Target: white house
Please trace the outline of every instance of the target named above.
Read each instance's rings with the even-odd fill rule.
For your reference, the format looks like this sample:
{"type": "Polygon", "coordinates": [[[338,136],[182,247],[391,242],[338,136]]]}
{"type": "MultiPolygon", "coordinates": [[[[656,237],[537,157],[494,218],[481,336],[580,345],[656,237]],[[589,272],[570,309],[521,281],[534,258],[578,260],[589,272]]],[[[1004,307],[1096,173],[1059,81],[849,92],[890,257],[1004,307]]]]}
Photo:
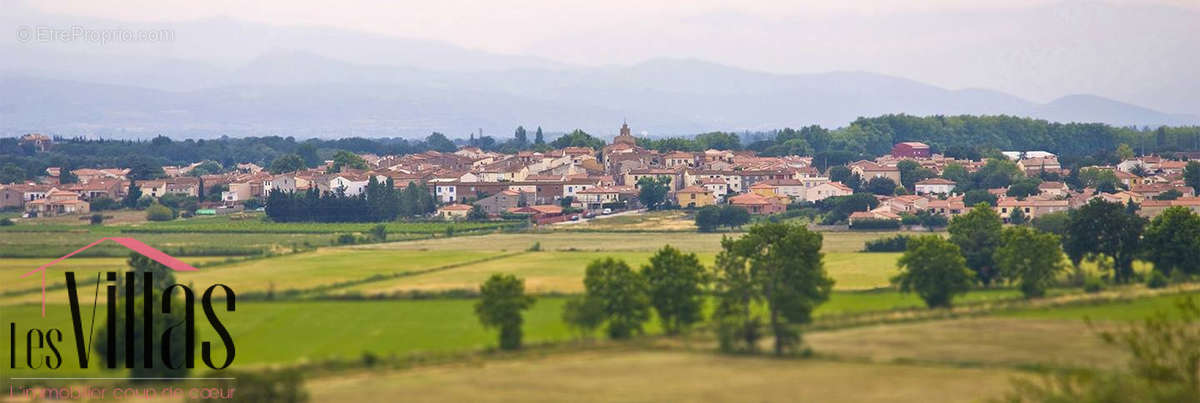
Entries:
{"type": "Polygon", "coordinates": [[[840,196],[845,196],[853,194],[853,190],[847,186],[839,182],[827,182],[808,189],[807,188],[805,200],[815,202],[829,197],[840,196]]]}
{"type": "Polygon", "coordinates": [[[950,194],[956,186],[956,182],[942,178],[930,178],[919,181],[914,186],[916,194],[950,194]]]}
{"type": "Polygon", "coordinates": [[[450,182],[438,182],[434,184],[435,198],[443,203],[450,203],[459,200],[456,190],[457,190],[457,184],[450,182]]]}

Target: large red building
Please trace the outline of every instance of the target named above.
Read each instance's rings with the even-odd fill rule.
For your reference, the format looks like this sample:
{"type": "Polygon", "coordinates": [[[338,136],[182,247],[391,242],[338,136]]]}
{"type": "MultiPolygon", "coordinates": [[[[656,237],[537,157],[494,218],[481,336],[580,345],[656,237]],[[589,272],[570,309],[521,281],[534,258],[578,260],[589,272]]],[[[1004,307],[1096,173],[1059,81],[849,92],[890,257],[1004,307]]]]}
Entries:
{"type": "Polygon", "coordinates": [[[895,144],[892,150],[892,156],[898,158],[926,158],[931,156],[931,151],[929,146],[920,142],[904,142],[895,144]]]}

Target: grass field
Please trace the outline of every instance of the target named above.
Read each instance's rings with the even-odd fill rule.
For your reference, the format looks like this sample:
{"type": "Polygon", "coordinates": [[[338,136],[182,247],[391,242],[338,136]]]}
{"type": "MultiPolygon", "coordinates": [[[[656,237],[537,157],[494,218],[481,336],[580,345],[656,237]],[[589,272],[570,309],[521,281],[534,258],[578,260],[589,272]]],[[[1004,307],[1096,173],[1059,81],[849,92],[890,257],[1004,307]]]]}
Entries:
{"type": "MultiPolygon", "coordinates": [[[[5,258],[0,260],[0,277],[5,280],[0,282],[0,294],[9,294],[41,287],[40,276],[33,276],[23,279],[20,276],[54,260],[46,258],[5,258]]],[[[75,258],[62,261],[51,268],[52,273],[46,277],[47,285],[51,286],[64,283],[64,278],[60,273],[67,270],[78,272],[80,281],[90,275],[93,280],[96,272],[101,271],[123,271],[128,268],[125,258],[75,258]]],[[[190,264],[223,260],[225,257],[184,257],[180,260],[190,264]]]]}
{"type": "Polygon", "coordinates": [[[724,356],[705,353],[673,352],[609,352],[605,353],[583,353],[461,366],[443,366],[382,373],[362,374],[315,380],[307,385],[314,401],[363,401],[394,400],[434,402],[451,401],[492,402],[509,401],[580,402],[623,401],[652,402],[677,401],[803,401],[958,402],[997,397],[1009,388],[1010,380],[1016,373],[1003,370],[846,363],[811,360],[784,360],[765,358],[724,356]]]}
{"type": "MultiPolygon", "coordinates": [[[[530,252],[494,260],[458,267],[448,270],[363,284],[343,290],[367,295],[388,294],[403,291],[421,290],[426,291],[461,289],[474,289],[494,273],[514,274],[525,279],[527,292],[543,293],[552,292],[574,293],[582,292],[582,281],[586,266],[594,260],[611,257],[623,260],[636,270],[648,262],[653,253],[648,251],[564,252],[556,251],[530,252]]],[[[856,290],[871,289],[888,286],[890,278],[896,274],[894,263],[900,254],[890,253],[826,253],[826,271],[836,280],[835,289],[844,290],[856,290]]],[[[716,255],[711,253],[698,253],[701,263],[706,266],[711,266],[716,255]]],[[[442,249],[431,249],[420,253],[431,253],[442,249]]],[[[487,241],[483,245],[493,245],[487,241]]]]}
{"type": "MultiPolygon", "coordinates": [[[[333,242],[333,236],[328,234],[249,234],[243,233],[215,234],[152,233],[125,234],[109,230],[91,230],[83,229],[76,231],[39,232],[0,232],[0,256],[11,257],[41,257],[53,259],[74,251],[103,237],[131,236],[174,256],[239,256],[260,254],[264,251],[287,252],[294,246],[328,246],[333,242]]],[[[106,242],[89,249],[77,256],[84,257],[126,257],[130,251],[116,243],[106,242]]]]}
{"type": "MultiPolygon", "coordinates": [[[[483,328],[473,313],[474,300],[444,299],[411,301],[265,302],[238,303],[236,312],[217,311],[222,321],[229,328],[237,346],[237,366],[295,363],[332,358],[356,359],[367,351],[381,356],[402,355],[417,352],[445,352],[481,349],[496,344],[494,332],[483,328]]],[[[562,340],[574,337],[560,320],[563,298],[541,298],[525,315],[525,338],[527,342],[562,340]]],[[[36,305],[4,306],[0,311],[0,320],[19,323],[23,328],[34,327],[63,329],[71,338],[68,309],[64,304],[47,306],[48,318],[40,318],[40,307],[36,305]]],[[[201,318],[197,318],[198,341],[213,340],[211,329],[201,318]]],[[[85,326],[91,318],[90,309],[92,295],[87,295],[80,304],[88,308],[84,314],[85,326]]],[[[9,348],[0,352],[0,361],[8,363],[9,348]]],[[[68,343],[65,354],[75,354],[73,344],[68,343]]],[[[104,313],[101,305],[98,321],[103,323],[104,313]]],[[[654,331],[658,325],[650,323],[648,329],[654,331]]]]}
{"type": "Polygon", "coordinates": [[[1079,320],[1088,319],[1102,321],[1124,321],[1139,320],[1147,317],[1156,312],[1163,312],[1171,316],[1177,313],[1176,305],[1187,298],[1193,298],[1200,302],[1200,294],[1192,293],[1192,294],[1160,296],[1116,302],[1106,304],[1019,311],[1003,313],[1002,316],[1019,318],[1038,319],[1058,319],[1079,320]]]}
{"type": "Polygon", "coordinates": [[[805,341],[820,355],[882,363],[901,362],[916,362],[966,366],[1001,366],[1023,368],[1040,366],[1113,368],[1128,358],[1117,349],[1104,343],[1091,328],[1080,322],[1074,321],[999,318],[970,318],[962,319],[872,326],[806,334],[805,341]]]}
{"type": "MultiPolygon", "coordinates": [[[[711,333],[685,338],[658,338],[626,344],[601,344],[601,350],[569,344],[525,352],[514,358],[457,358],[451,363],[369,373],[351,369],[307,381],[315,400],[499,401],[504,400],[563,401],[635,400],[640,401],[957,401],[985,399],[1009,389],[1009,379],[1037,367],[1114,367],[1126,357],[1100,341],[1082,318],[1096,319],[1095,328],[1109,327],[1171,308],[1180,296],[1165,296],[1096,305],[1082,305],[877,325],[876,318],[916,318],[925,304],[916,296],[888,288],[900,253],[861,253],[864,242],[897,232],[824,232],[825,269],[837,283],[830,300],[816,308],[817,328],[828,329],[854,322],[861,327],[807,331],[802,338],[816,355],[811,359],[774,359],[761,356],[725,356],[713,353],[711,333]],[[901,309],[906,311],[857,315],[901,309]]],[[[241,295],[308,290],[302,297],[368,295],[416,291],[474,290],[493,273],[512,273],[525,279],[527,293],[579,293],[586,264],[605,257],[621,258],[636,269],[666,243],[699,255],[702,264],[711,265],[724,237],[741,233],[663,232],[691,225],[677,212],[662,212],[582,223],[576,230],[461,235],[472,229],[494,230],[497,224],[389,223],[390,243],[328,248],[336,232],[364,232],[374,224],[267,223],[257,219],[203,218],[146,224],[129,215],[111,225],[92,227],[62,220],[0,228],[0,274],[10,280],[0,281],[0,322],[17,322],[21,328],[69,328],[64,290],[50,291],[49,319],[40,318],[38,278],[18,279],[19,275],[103,236],[132,236],[194,264],[269,251],[290,253],[293,247],[321,246],[316,250],[205,267],[194,273],[177,273],[177,281],[200,290],[216,282],[230,285],[241,295]],[[450,225],[460,236],[444,237],[450,225]]],[[[469,353],[496,345],[496,331],[481,327],[473,312],[474,299],[421,300],[239,300],[237,312],[219,312],[238,344],[237,368],[251,370],[265,366],[287,366],[331,360],[359,362],[366,352],[379,357],[403,357],[417,353],[469,353]]],[[[525,343],[559,342],[577,337],[560,320],[565,297],[542,296],[524,316],[525,343]]],[[[61,270],[75,270],[88,282],[101,270],[125,269],[125,250],[114,244],[95,251],[119,257],[78,257],[62,262],[48,278],[52,287],[62,282],[61,270]]],[[[960,304],[1020,297],[1014,289],[973,290],[955,301],[960,304]]],[[[67,370],[55,376],[124,376],[123,372],[67,370]]],[[[91,319],[92,285],[81,294],[85,321],[91,319]]],[[[211,328],[200,319],[198,341],[213,341],[211,328]]],[[[34,370],[5,371],[4,376],[33,375],[34,370]]],[[[660,332],[657,320],[645,324],[652,335],[660,332]]],[[[63,343],[66,354],[74,354],[74,343],[63,343]]],[[[0,361],[6,361],[11,350],[0,348],[0,361]]],[[[1095,273],[1097,264],[1088,262],[1083,269],[1095,273]]],[[[1150,268],[1139,261],[1138,271],[1150,268]]]]}
{"type": "MultiPolygon", "coordinates": [[[[176,272],[176,281],[182,284],[192,283],[200,289],[218,283],[226,284],[239,293],[263,293],[271,289],[277,292],[308,289],[318,286],[365,279],[372,276],[391,276],[412,271],[430,269],[499,256],[500,252],[464,251],[369,251],[339,248],[326,248],[315,251],[265,259],[258,259],[212,267],[202,267],[196,272],[176,272]]],[[[127,268],[122,258],[87,258],[65,260],[63,268],[55,266],[54,271],[47,279],[49,284],[62,283],[61,269],[72,269],[81,277],[94,279],[97,271],[127,268]]],[[[0,265],[0,272],[8,271],[5,267],[14,266],[12,278],[45,263],[45,259],[13,259],[0,265]],[[15,269],[28,266],[24,271],[15,269]]],[[[24,290],[40,287],[39,279],[32,278],[4,282],[4,287],[24,290]]],[[[37,302],[41,293],[34,293],[0,299],[0,304],[37,302]]],[[[50,302],[65,303],[65,292],[57,292],[47,295],[50,302]]],[[[190,262],[206,260],[205,259],[184,259],[190,262]]]]}
{"type": "MultiPolygon", "coordinates": [[[[478,235],[366,245],[360,248],[381,249],[453,250],[525,250],[535,243],[540,243],[542,250],[550,251],[567,250],[594,251],[654,251],[668,244],[685,251],[717,253],[723,236],[738,237],[742,233],[663,233],[641,232],[617,233],[605,232],[526,232],[515,233],[478,235]]],[[[896,235],[896,232],[824,232],[823,251],[827,253],[845,253],[861,251],[865,241],[896,235]]]]}

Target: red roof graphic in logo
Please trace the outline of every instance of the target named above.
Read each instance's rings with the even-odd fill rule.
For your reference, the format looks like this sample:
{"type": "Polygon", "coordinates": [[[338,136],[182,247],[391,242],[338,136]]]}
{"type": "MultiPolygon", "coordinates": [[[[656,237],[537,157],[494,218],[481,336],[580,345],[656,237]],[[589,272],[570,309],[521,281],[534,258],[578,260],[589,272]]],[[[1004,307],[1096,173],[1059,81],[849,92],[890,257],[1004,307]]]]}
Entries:
{"type": "Polygon", "coordinates": [[[45,287],[46,285],[46,269],[68,258],[92,247],[106,240],[111,240],[116,242],[129,249],[166,266],[176,271],[197,271],[198,269],[133,238],[123,237],[104,237],[92,243],[22,275],[21,279],[41,271],[42,297],[42,317],[45,317],[46,295],[45,287]]]}

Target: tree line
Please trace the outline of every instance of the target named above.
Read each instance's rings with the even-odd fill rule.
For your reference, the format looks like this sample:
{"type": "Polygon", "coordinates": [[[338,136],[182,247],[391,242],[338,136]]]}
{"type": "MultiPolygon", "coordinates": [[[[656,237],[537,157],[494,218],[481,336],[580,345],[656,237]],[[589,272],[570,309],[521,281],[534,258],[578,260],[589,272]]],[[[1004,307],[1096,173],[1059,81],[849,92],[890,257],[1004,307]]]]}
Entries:
{"type": "Polygon", "coordinates": [[[1105,281],[1122,284],[1143,280],[1151,287],[1164,287],[1169,280],[1182,281],[1200,274],[1200,216],[1185,207],[1170,207],[1150,221],[1138,216],[1136,205],[1124,205],[1095,199],[1078,209],[1037,218],[1029,225],[1002,226],[1001,218],[992,207],[982,203],[950,222],[947,239],[934,235],[905,238],[905,254],[900,259],[901,274],[894,279],[902,290],[916,292],[932,307],[950,306],[954,297],[965,293],[976,285],[987,287],[1004,283],[1015,285],[1027,297],[1041,297],[1067,268],[1075,268],[1077,283],[1102,285],[1105,281]],[[1095,261],[1104,272],[1101,278],[1089,278],[1079,266],[1086,260],[1095,261]],[[1134,271],[1133,264],[1138,258],[1153,264],[1153,270],[1142,278],[1134,271]]]}
{"type": "MultiPolygon", "coordinates": [[[[711,269],[702,266],[696,255],[665,245],[638,271],[620,259],[608,258],[592,261],[585,270],[584,294],[565,303],[562,319],[583,336],[602,328],[611,339],[627,339],[644,332],[644,325],[655,315],[667,334],[682,334],[706,319],[704,306],[711,297],[715,305],[709,318],[722,351],[753,351],[762,337],[771,335],[775,355],[793,351],[800,344],[799,326],[811,322],[813,310],[828,299],[834,282],[824,271],[821,234],[789,223],[760,223],[738,238],[726,237],[711,269]]],[[[988,287],[1004,284],[1015,286],[1027,298],[1042,297],[1072,263],[1077,269],[1083,259],[1108,260],[1106,277],[1117,284],[1136,281],[1132,266],[1133,258],[1145,259],[1155,265],[1146,282],[1152,287],[1165,286],[1167,276],[1181,281],[1200,274],[1200,216],[1183,207],[1171,207],[1148,223],[1127,206],[1096,200],[1068,214],[1058,234],[1027,225],[1003,226],[1000,216],[989,206],[981,203],[949,223],[948,235],[907,236],[886,242],[902,245],[904,253],[897,262],[901,272],[891,280],[903,292],[914,292],[931,308],[951,307],[955,298],[978,286],[988,287]]],[[[523,280],[508,274],[495,274],[483,286],[476,310],[484,326],[500,328],[500,348],[520,348],[521,312],[533,305],[534,299],[524,294],[523,280]]]]}
{"type": "Polygon", "coordinates": [[[328,192],[322,192],[315,188],[302,192],[290,192],[274,189],[268,195],[265,206],[265,213],[272,220],[278,222],[378,222],[389,221],[403,217],[408,218],[426,215],[436,210],[436,203],[425,185],[413,183],[402,189],[396,189],[391,178],[381,183],[371,176],[363,192],[358,195],[346,195],[344,189],[338,189],[328,192]]]}
{"type": "MultiPolygon", "coordinates": [[[[997,150],[1043,150],[1059,154],[1065,163],[1088,165],[1120,159],[1116,149],[1122,144],[1141,154],[1200,150],[1200,126],[1144,128],[1126,128],[1097,123],[1057,123],[1034,119],[1009,116],[915,116],[899,114],[857,119],[846,127],[831,130],[818,126],[740,134],[718,132],[663,138],[640,138],[639,145],[661,151],[699,151],[711,148],[726,150],[749,149],[768,156],[791,155],[814,156],[814,164],[821,170],[861,159],[887,154],[895,143],[906,141],[926,142],[936,152],[961,159],[977,159],[997,150]]],[[[173,140],[162,135],[149,140],[107,140],[55,138],[55,146],[44,152],[37,152],[31,144],[21,145],[18,138],[0,138],[0,181],[5,183],[31,179],[44,173],[45,167],[84,168],[116,167],[133,169],[135,179],[153,179],[156,167],[210,161],[227,170],[238,163],[250,162],[265,166],[283,155],[294,154],[304,158],[307,167],[316,166],[339,150],[382,155],[412,154],[433,150],[452,153],[458,145],[473,145],[489,151],[510,152],[576,146],[600,149],[606,142],[579,129],[550,140],[538,128],[531,136],[525,128],[519,126],[511,139],[500,141],[488,136],[451,140],[444,134],[435,132],[423,139],[386,138],[298,139],[280,136],[173,140]]]]}
{"type": "MultiPolygon", "coordinates": [[[[660,249],[641,270],[635,271],[623,260],[611,258],[597,259],[587,266],[583,282],[585,293],[564,304],[563,320],[580,334],[590,334],[601,328],[611,339],[627,339],[644,332],[644,327],[654,312],[667,334],[683,334],[706,318],[704,307],[710,295],[717,302],[710,321],[715,325],[722,351],[756,350],[761,337],[769,333],[774,337],[773,351],[778,354],[794,351],[799,342],[799,326],[811,321],[812,311],[829,297],[834,282],[825,271],[821,252],[822,236],[801,226],[783,223],[765,223],[754,226],[740,239],[725,238],[713,268],[703,267],[695,253],[685,253],[668,245],[660,249]]],[[[513,349],[520,347],[521,313],[535,302],[523,293],[523,280],[507,274],[495,274],[483,284],[475,312],[484,326],[500,329],[500,348],[513,349]]]]}

